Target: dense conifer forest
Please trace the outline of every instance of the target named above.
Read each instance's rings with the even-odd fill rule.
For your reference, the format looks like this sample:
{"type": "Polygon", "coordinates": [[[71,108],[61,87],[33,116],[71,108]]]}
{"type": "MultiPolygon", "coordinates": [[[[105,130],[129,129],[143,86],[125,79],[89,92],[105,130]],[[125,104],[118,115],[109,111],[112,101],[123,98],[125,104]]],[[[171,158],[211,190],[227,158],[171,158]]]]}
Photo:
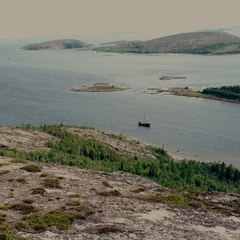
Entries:
{"type": "Polygon", "coordinates": [[[202,91],[203,94],[210,95],[216,97],[225,99],[232,100],[240,101],[240,85],[236,85],[232,86],[227,86],[215,87],[207,88],[202,91]]]}
{"type": "Polygon", "coordinates": [[[137,156],[133,157],[126,157],[121,155],[107,145],[107,144],[97,140],[77,136],[68,130],[69,126],[57,125],[34,127],[28,125],[21,128],[30,131],[40,131],[48,133],[60,139],[59,141],[48,141],[46,145],[52,150],[48,151],[41,151],[25,153],[2,147],[0,147],[0,155],[9,157],[18,158],[39,162],[75,166],[81,168],[86,168],[99,170],[107,172],[119,171],[123,171],[149,178],[157,182],[166,187],[170,188],[195,192],[218,191],[240,193],[240,171],[232,166],[228,166],[224,163],[217,162],[209,163],[192,160],[175,161],[163,148],[147,147],[157,159],[144,159],[137,156]]]}

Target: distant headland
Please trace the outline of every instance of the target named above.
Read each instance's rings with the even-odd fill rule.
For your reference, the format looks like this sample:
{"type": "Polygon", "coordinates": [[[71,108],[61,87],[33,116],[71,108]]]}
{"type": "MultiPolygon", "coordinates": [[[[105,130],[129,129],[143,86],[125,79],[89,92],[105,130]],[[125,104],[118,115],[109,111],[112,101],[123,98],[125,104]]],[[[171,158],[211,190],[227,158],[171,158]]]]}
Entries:
{"type": "Polygon", "coordinates": [[[124,40],[104,43],[99,46],[94,46],[85,42],[79,40],[67,39],[48,41],[40,43],[32,43],[21,48],[24,50],[41,50],[50,49],[54,50],[61,49],[84,49],[97,51],[102,52],[125,53],[150,54],[167,53],[190,54],[216,55],[233,54],[240,54],[240,38],[222,31],[208,31],[206,32],[196,32],[182,33],[159,38],[146,41],[130,41],[124,40]]]}
{"type": "Polygon", "coordinates": [[[85,42],[79,40],[69,39],[61,39],[63,40],[58,40],[48,41],[40,43],[37,43],[29,44],[21,48],[21,49],[26,50],[43,50],[50,49],[54,50],[63,49],[72,49],[83,48],[87,48],[91,46],[91,45],[85,42]]]}
{"type": "Polygon", "coordinates": [[[240,53],[240,38],[236,36],[220,31],[209,31],[205,32],[198,32],[182,33],[173,35],[150,40],[146,41],[119,41],[106,44],[103,46],[94,48],[94,50],[99,51],[108,52],[131,53],[145,54],[156,53],[168,53],[191,54],[209,54],[213,55],[228,54],[235,54],[240,53]]]}

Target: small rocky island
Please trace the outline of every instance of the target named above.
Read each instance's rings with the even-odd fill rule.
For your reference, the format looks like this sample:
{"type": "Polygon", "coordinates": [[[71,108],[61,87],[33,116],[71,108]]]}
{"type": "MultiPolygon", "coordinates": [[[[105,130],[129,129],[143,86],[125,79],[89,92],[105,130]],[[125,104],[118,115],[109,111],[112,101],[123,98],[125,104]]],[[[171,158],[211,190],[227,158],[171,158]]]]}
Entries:
{"type": "Polygon", "coordinates": [[[107,83],[97,83],[90,85],[86,86],[74,87],[68,90],[78,92],[106,92],[121,91],[129,89],[127,86],[123,85],[114,85],[107,83]]]}
{"type": "Polygon", "coordinates": [[[26,50],[44,50],[48,49],[52,50],[67,49],[87,48],[91,46],[91,45],[85,42],[79,40],[69,39],[61,39],[63,40],[58,40],[48,41],[40,43],[37,43],[29,44],[21,48],[21,49],[26,50]]]}
{"type": "Polygon", "coordinates": [[[162,77],[158,79],[160,80],[171,80],[182,79],[186,79],[186,77],[176,76],[162,76],[162,77]]]}

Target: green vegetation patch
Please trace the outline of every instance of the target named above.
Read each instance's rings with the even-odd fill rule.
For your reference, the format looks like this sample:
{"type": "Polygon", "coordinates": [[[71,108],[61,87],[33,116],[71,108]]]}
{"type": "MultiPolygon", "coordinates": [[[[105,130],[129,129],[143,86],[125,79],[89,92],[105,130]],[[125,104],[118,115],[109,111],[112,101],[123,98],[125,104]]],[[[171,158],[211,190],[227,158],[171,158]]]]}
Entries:
{"type": "MultiPolygon", "coordinates": [[[[6,216],[8,215],[0,213],[0,224],[6,220],[6,216]]],[[[0,237],[0,239],[1,239],[1,238],[0,237]]]]}
{"type": "Polygon", "coordinates": [[[0,167],[2,167],[10,164],[6,163],[0,163],[0,167]]]}
{"type": "Polygon", "coordinates": [[[81,203],[77,200],[73,200],[75,201],[68,202],[67,205],[70,206],[79,206],[80,204],[81,203]]]}
{"type": "Polygon", "coordinates": [[[41,172],[41,168],[39,166],[35,165],[29,165],[25,166],[19,169],[24,170],[25,170],[29,172],[41,172]]]}
{"type": "Polygon", "coordinates": [[[3,240],[20,240],[20,238],[15,238],[15,236],[14,236],[16,232],[16,230],[12,224],[5,224],[1,223],[0,226],[0,239],[3,240]]]}
{"type": "Polygon", "coordinates": [[[12,209],[21,213],[22,214],[26,215],[34,212],[37,212],[38,210],[37,208],[31,205],[23,203],[18,203],[13,205],[12,204],[11,209],[12,209]]]}
{"type": "Polygon", "coordinates": [[[13,159],[9,162],[14,163],[26,164],[29,162],[27,160],[16,158],[13,159]]]}
{"type": "Polygon", "coordinates": [[[118,190],[115,190],[111,191],[106,191],[98,192],[99,195],[104,196],[113,196],[117,197],[121,195],[121,194],[118,190]]]}
{"type": "Polygon", "coordinates": [[[160,202],[173,205],[175,206],[184,207],[189,207],[189,203],[188,201],[183,195],[179,194],[170,194],[166,196],[157,194],[158,195],[153,195],[149,197],[148,196],[148,201],[155,202],[160,202]]]}
{"type": "Polygon", "coordinates": [[[24,184],[27,184],[28,183],[26,179],[22,177],[19,178],[18,179],[17,177],[16,182],[24,184]]]}
{"type": "Polygon", "coordinates": [[[0,171],[0,177],[1,175],[5,175],[11,172],[10,171],[10,170],[4,170],[0,171]]]}
{"type": "Polygon", "coordinates": [[[42,177],[47,177],[49,175],[47,173],[43,173],[39,176],[42,177]]]}
{"type": "Polygon", "coordinates": [[[67,196],[71,198],[77,198],[82,196],[78,195],[80,194],[75,193],[67,195],[67,196]]]}
{"type": "Polygon", "coordinates": [[[23,203],[27,204],[31,204],[35,201],[32,199],[25,199],[24,198],[23,203]]]}
{"type": "Polygon", "coordinates": [[[225,86],[217,87],[207,88],[202,91],[202,94],[208,95],[220,98],[231,100],[240,101],[240,85],[235,85],[233,86],[225,86]]]}
{"type": "Polygon", "coordinates": [[[44,216],[44,219],[48,226],[54,226],[61,230],[66,230],[70,228],[72,223],[75,219],[83,219],[84,217],[79,213],[68,212],[60,211],[54,211],[44,216]]]}
{"type": "Polygon", "coordinates": [[[86,205],[81,205],[81,206],[74,208],[74,212],[75,211],[82,213],[86,216],[88,216],[94,214],[95,212],[93,209],[86,205]]]}
{"type": "Polygon", "coordinates": [[[111,175],[111,172],[122,171],[138,175],[149,178],[165,187],[175,189],[196,192],[218,191],[227,192],[240,193],[240,171],[232,166],[228,166],[224,163],[215,162],[211,163],[201,162],[192,160],[174,161],[163,148],[159,148],[148,146],[147,149],[157,159],[142,159],[139,157],[130,157],[122,156],[105,143],[92,139],[77,136],[68,130],[70,126],[58,125],[45,126],[35,127],[28,126],[26,127],[21,127],[27,131],[41,131],[57,137],[60,140],[56,142],[52,141],[47,142],[46,145],[51,149],[49,152],[43,151],[24,153],[9,149],[4,148],[0,148],[0,155],[14,158],[25,159],[38,162],[60,164],[84,168],[93,169],[104,172],[107,175],[111,175]]]}
{"type": "Polygon", "coordinates": [[[58,179],[50,178],[46,178],[45,180],[44,178],[43,185],[44,187],[49,188],[62,188],[60,185],[60,181],[58,179]]]}
{"type": "Polygon", "coordinates": [[[6,205],[0,205],[0,210],[5,210],[6,211],[10,209],[8,208],[12,208],[10,206],[6,205]]]}
{"type": "Polygon", "coordinates": [[[45,221],[42,215],[43,214],[38,213],[34,213],[23,217],[23,221],[16,224],[16,229],[20,231],[33,232],[31,233],[40,232],[46,231],[46,230],[48,226],[45,221]]]}
{"type": "Polygon", "coordinates": [[[103,186],[104,186],[108,188],[114,188],[106,181],[102,181],[103,186]]]}
{"type": "Polygon", "coordinates": [[[102,225],[104,226],[100,226],[97,230],[98,233],[103,233],[101,234],[110,233],[120,233],[125,231],[121,228],[115,225],[102,225]]]}
{"type": "Polygon", "coordinates": [[[134,193],[139,193],[145,191],[145,188],[138,188],[130,191],[134,193]]]}
{"type": "Polygon", "coordinates": [[[60,230],[68,230],[71,226],[72,222],[76,219],[82,219],[82,215],[77,213],[73,213],[61,211],[53,211],[49,213],[44,215],[43,215],[39,213],[30,214],[30,215],[23,217],[23,221],[22,223],[18,225],[18,229],[27,231],[32,232],[41,232],[46,231],[48,227],[55,227],[60,230]]]}
{"type": "Polygon", "coordinates": [[[46,192],[47,191],[43,188],[35,188],[33,189],[32,190],[32,195],[34,195],[39,194],[43,196],[46,192]]]}
{"type": "Polygon", "coordinates": [[[94,84],[94,85],[88,88],[89,89],[96,90],[94,89],[98,90],[102,90],[105,91],[115,89],[121,89],[113,85],[105,84],[94,84]]]}

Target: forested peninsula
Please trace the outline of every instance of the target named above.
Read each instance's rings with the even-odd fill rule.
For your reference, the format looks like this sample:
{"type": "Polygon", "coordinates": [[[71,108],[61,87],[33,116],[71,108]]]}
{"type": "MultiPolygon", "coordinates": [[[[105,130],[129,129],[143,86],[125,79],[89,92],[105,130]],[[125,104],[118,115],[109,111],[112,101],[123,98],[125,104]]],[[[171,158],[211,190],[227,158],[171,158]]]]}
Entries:
{"type": "Polygon", "coordinates": [[[223,32],[219,31],[209,31],[205,32],[198,32],[182,33],[173,35],[150,40],[146,41],[134,41],[130,42],[126,41],[120,41],[109,43],[107,45],[95,48],[94,50],[106,52],[133,53],[141,53],[145,54],[154,53],[170,53],[193,54],[210,54],[214,55],[227,54],[235,54],[240,53],[240,38],[236,36],[223,32]]]}
{"type": "Polygon", "coordinates": [[[172,87],[167,89],[155,88],[151,88],[147,89],[147,93],[154,94],[168,94],[180,96],[203,98],[221,101],[236,103],[240,103],[240,85],[234,85],[232,86],[224,86],[216,87],[204,88],[200,90],[196,90],[195,88],[191,88],[187,87],[183,88],[177,87],[172,87]]]}
{"type": "Polygon", "coordinates": [[[227,86],[215,87],[207,88],[203,89],[201,93],[205,95],[211,96],[223,99],[231,100],[236,101],[240,103],[240,85],[235,85],[233,86],[227,86]]]}

